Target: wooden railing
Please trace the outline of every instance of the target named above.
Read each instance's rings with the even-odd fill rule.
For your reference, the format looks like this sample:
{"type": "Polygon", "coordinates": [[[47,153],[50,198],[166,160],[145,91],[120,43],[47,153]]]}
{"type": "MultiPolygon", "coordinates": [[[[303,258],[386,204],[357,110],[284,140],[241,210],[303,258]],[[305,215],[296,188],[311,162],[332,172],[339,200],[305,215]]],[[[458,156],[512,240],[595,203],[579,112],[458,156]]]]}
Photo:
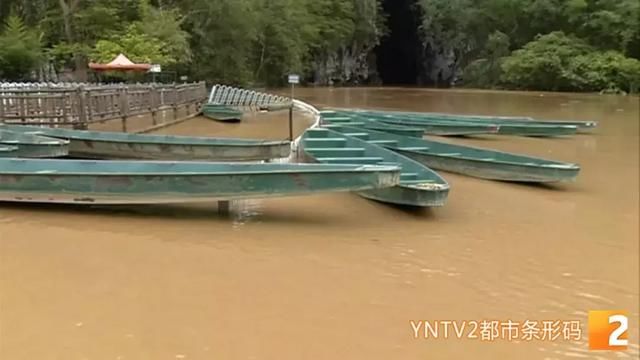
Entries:
{"type": "Polygon", "coordinates": [[[190,84],[168,85],[144,84],[140,85],[90,85],[44,86],[0,87],[0,122],[30,125],[69,126],[79,129],[86,129],[93,123],[121,118],[123,131],[127,131],[127,121],[130,117],[150,114],[153,120],[153,125],[158,125],[158,112],[171,111],[176,121],[179,108],[185,108],[188,117],[198,113],[207,97],[207,90],[204,82],[190,84]]]}

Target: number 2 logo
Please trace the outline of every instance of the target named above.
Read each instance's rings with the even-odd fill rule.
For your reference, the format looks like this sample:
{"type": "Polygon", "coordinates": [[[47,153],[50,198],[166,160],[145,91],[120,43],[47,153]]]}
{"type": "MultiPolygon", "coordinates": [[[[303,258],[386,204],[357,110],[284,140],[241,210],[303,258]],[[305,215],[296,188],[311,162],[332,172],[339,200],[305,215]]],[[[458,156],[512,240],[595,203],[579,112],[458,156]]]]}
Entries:
{"type": "Polygon", "coordinates": [[[629,344],[628,337],[628,318],[626,311],[598,310],[596,311],[589,311],[588,319],[589,337],[589,350],[626,350],[629,344]]]}
{"type": "Polygon", "coordinates": [[[608,345],[611,346],[624,346],[624,347],[628,346],[628,339],[623,339],[619,338],[628,330],[628,318],[624,315],[613,315],[609,317],[609,324],[620,324],[614,331],[612,331],[609,337],[609,341],[608,345]]]}

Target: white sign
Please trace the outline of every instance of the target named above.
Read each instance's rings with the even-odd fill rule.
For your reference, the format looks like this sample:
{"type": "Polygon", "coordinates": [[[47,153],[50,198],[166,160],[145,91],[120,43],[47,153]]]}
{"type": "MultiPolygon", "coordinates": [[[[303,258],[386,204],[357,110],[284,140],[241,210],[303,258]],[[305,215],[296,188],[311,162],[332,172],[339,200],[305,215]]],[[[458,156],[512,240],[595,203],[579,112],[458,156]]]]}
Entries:
{"type": "Polygon", "coordinates": [[[299,84],[300,80],[300,79],[299,75],[292,74],[288,76],[288,83],[291,84],[299,84]]]}
{"type": "Polygon", "coordinates": [[[157,64],[153,64],[150,69],[149,72],[156,73],[160,73],[162,71],[161,66],[162,65],[157,64]]]}

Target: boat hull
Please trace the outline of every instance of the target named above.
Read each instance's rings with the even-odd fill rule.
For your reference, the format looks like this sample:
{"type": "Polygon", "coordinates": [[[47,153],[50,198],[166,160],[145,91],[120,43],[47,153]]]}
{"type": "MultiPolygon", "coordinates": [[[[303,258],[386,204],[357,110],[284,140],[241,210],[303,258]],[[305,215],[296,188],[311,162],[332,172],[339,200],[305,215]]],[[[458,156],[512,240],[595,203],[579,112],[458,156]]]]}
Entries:
{"type": "Polygon", "coordinates": [[[415,120],[381,119],[376,121],[392,124],[423,128],[426,135],[455,136],[470,135],[491,134],[536,137],[549,137],[573,135],[577,132],[577,126],[559,125],[527,125],[505,124],[483,124],[472,122],[459,122],[455,121],[427,120],[423,121],[415,120]]]}
{"type": "Polygon", "coordinates": [[[393,114],[370,112],[357,112],[347,112],[327,113],[327,117],[350,118],[354,121],[361,119],[367,119],[372,121],[404,126],[422,128],[427,135],[454,136],[492,134],[537,137],[549,137],[575,135],[579,126],[573,125],[559,124],[495,119],[497,120],[484,120],[469,118],[465,119],[450,117],[432,117],[426,116],[393,114]]]}
{"type": "Polygon", "coordinates": [[[524,125],[543,125],[566,126],[576,126],[579,132],[591,130],[597,127],[598,123],[594,121],[551,120],[537,120],[530,117],[516,116],[498,116],[453,114],[437,113],[397,112],[399,111],[376,111],[360,109],[341,109],[335,111],[336,114],[347,113],[353,113],[372,116],[399,117],[409,119],[414,119],[421,120],[425,119],[434,120],[443,120],[452,121],[490,123],[501,124],[524,125]]]}
{"type": "Polygon", "coordinates": [[[399,135],[413,137],[422,138],[424,134],[424,130],[419,128],[392,125],[370,121],[355,121],[351,122],[333,121],[329,119],[323,119],[323,127],[330,128],[335,125],[340,126],[344,126],[357,127],[399,135]]]}
{"type": "Polygon", "coordinates": [[[222,105],[208,104],[203,107],[202,112],[204,116],[210,119],[222,122],[239,122],[242,120],[243,114],[241,111],[222,105]]]}
{"type": "Polygon", "coordinates": [[[426,154],[412,151],[396,150],[395,151],[421,163],[431,168],[445,171],[484,179],[515,182],[549,183],[556,182],[569,182],[574,181],[580,171],[580,167],[542,167],[503,163],[499,164],[485,161],[457,158],[446,156],[426,154]]]}
{"type": "Polygon", "coordinates": [[[345,135],[325,128],[307,130],[303,136],[301,143],[305,159],[323,163],[377,164],[395,164],[402,168],[400,184],[393,187],[360,191],[356,193],[365,198],[391,204],[415,207],[434,207],[443,206],[448,198],[449,186],[446,181],[430,169],[411,159],[379,146],[368,143],[355,137],[345,135]]]}
{"type": "Polygon", "coordinates": [[[3,127],[13,131],[65,140],[69,140],[68,154],[73,157],[80,158],[103,159],[175,160],[180,161],[206,160],[213,161],[254,161],[288,157],[291,151],[290,142],[286,141],[254,140],[222,138],[211,138],[163,135],[147,135],[123,133],[115,133],[32,127],[32,126],[7,125],[3,127]]]}
{"type": "Polygon", "coordinates": [[[430,168],[486,179],[519,182],[546,182],[573,181],[580,171],[580,167],[576,164],[557,161],[488,149],[401,136],[353,127],[337,126],[333,130],[344,134],[358,137],[371,143],[375,143],[408,157],[430,168]]]}
{"type": "Polygon", "coordinates": [[[104,161],[98,162],[75,160],[64,160],[60,162],[19,159],[0,159],[0,201],[22,202],[82,204],[150,204],[196,202],[308,195],[327,192],[356,191],[393,186],[399,183],[399,168],[390,166],[369,166],[286,164],[236,164],[155,162],[150,164],[115,161],[104,161]],[[118,174],[115,169],[137,169],[141,166],[161,170],[166,168],[166,174],[150,170],[118,174]],[[84,173],[80,171],[67,171],[74,166],[91,170],[84,173]],[[114,172],[102,171],[112,167],[114,172]]]}
{"type": "Polygon", "coordinates": [[[575,135],[578,129],[576,126],[566,125],[531,125],[509,124],[498,124],[498,134],[503,135],[523,136],[534,137],[551,137],[575,135]]]}
{"type": "Polygon", "coordinates": [[[88,141],[72,140],[69,147],[69,154],[74,157],[83,158],[106,159],[134,159],[157,160],[182,160],[186,161],[195,160],[230,161],[248,161],[265,160],[288,157],[290,153],[290,143],[286,142],[239,147],[241,146],[231,147],[222,145],[218,146],[212,145],[178,145],[134,143],[116,143],[96,141],[88,141]]]}
{"type": "Polygon", "coordinates": [[[335,124],[352,125],[359,122],[364,123],[361,127],[379,131],[391,132],[397,134],[402,135],[402,127],[408,128],[403,131],[415,132],[417,130],[421,131],[420,137],[423,135],[456,136],[491,134],[498,133],[498,126],[490,124],[457,124],[453,122],[437,122],[429,123],[422,121],[413,121],[390,118],[382,116],[374,116],[354,114],[347,116],[334,115],[330,112],[322,115],[323,123],[335,124]]]}
{"type": "Polygon", "coordinates": [[[13,148],[11,152],[0,152],[0,157],[4,157],[8,156],[13,157],[36,158],[54,158],[67,156],[69,152],[69,142],[67,141],[17,132],[0,128],[0,146],[13,148]]]}
{"type": "Polygon", "coordinates": [[[414,207],[439,207],[445,205],[448,197],[448,188],[443,188],[440,190],[433,189],[432,191],[426,192],[422,189],[409,186],[398,185],[390,188],[362,191],[358,192],[358,195],[371,200],[398,205],[414,207]]]}
{"type": "Polygon", "coordinates": [[[15,154],[17,153],[18,147],[14,146],[10,146],[0,145],[0,158],[7,157],[16,157],[15,154]]]}

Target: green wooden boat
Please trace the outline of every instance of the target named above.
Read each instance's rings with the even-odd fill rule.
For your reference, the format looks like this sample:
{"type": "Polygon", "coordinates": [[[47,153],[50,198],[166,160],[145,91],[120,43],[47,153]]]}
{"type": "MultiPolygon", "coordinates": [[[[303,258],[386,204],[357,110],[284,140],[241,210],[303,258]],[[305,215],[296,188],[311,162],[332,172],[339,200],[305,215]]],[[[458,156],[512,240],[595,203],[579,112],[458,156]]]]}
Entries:
{"type": "Polygon", "coordinates": [[[577,126],[559,125],[530,125],[508,124],[484,124],[472,122],[451,121],[441,120],[417,120],[381,118],[375,120],[385,123],[415,127],[420,127],[425,130],[425,134],[440,135],[446,136],[451,135],[495,134],[504,135],[539,137],[548,137],[572,135],[576,134],[577,130],[577,126]],[[478,131],[473,132],[463,133],[464,129],[478,129],[478,131]],[[488,131],[482,131],[479,129],[486,129],[488,131]]]}
{"type": "Polygon", "coordinates": [[[68,155],[69,149],[69,142],[65,140],[56,139],[13,131],[0,127],[0,146],[9,146],[18,148],[11,152],[11,157],[45,158],[62,157],[68,155]]]}
{"type": "Polygon", "coordinates": [[[417,162],[379,146],[368,143],[356,137],[347,135],[325,128],[313,128],[306,131],[301,138],[301,145],[305,158],[327,164],[351,164],[392,165],[401,167],[400,183],[396,186],[382,189],[359,191],[359,195],[369,199],[391,204],[421,207],[432,207],[445,205],[449,191],[449,184],[435,172],[417,162]]]}
{"type": "Polygon", "coordinates": [[[339,118],[321,118],[321,124],[325,127],[337,126],[341,125],[346,126],[356,127],[386,132],[399,135],[422,138],[424,130],[420,128],[394,125],[367,120],[356,121],[346,120],[339,118]]]}
{"type": "Polygon", "coordinates": [[[204,105],[202,109],[202,112],[205,117],[218,121],[227,122],[238,122],[242,120],[243,115],[242,111],[235,109],[225,105],[209,103],[204,105]]]}
{"type": "Polygon", "coordinates": [[[448,114],[444,113],[430,113],[387,111],[378,111],[358,109],[350,109],[346,110],[337,110],[336,113],[353,113],[371,116],[376,116],[380,115],[393,118],[399,116],[403,118],[419,120],[425,119],[430,120],[439,120],[488,123],[488,122],[500,125],[503,124],[526,125],[543,125],[566,126],[576,126],[578,130],[590,130],[596,128],[598,124],[596,121],[582,121],[560,120],[537,120],[531,117],[517,116],[495,116],[473,115],[448,114]]]}
{"type": "Polygon", "coordinates": [[[15,153],[16,155],[18,148],[19,147],[14,146],[10,146],[0,145],[0,158],[5,157],[16,157],[15,153]]]}
{"type": "Polygon", "coordinates": [[[0,159],[0,201],[54,203],[103,204],[147,204],[193,202],[306,195],[328,192],[359,191],[389,187],[400,183],[400,169],[395,166],[379,166],[265,163],[239,164],[200,162],[122,161],[5,159],[0,159]]]}
{"type": "Polygon", "coordinates": [[[79,158],[114,159],[188,160],[234,161],[245,161],[264,160],[288,157],[290,153],[290,143],[286,141],[276,141],[241,139],[139,134],[89,131],[16,125],[0,125],[0,129],[8,129],[26,134],[42,135],[53,138],[70,140],[69,155],[79,158]]]}
{"type": "Polygon", "coordinates": [[[374,116],[354,114],[343,115],[338,115],[333,112],[321,112],[323,121],[335,124],[341,122],[361,122],[368,121],[397,126],[403,126],[413,128],[418,128],[422,129],[423,133],[429,135],[452,136],[477,135],[484,134],[493,134],[497,133],[499,129],[497,125],[490,124],[461,123],[449,121],[428,122],[424,121],[413,121],[404,119],[390,118],[382,116],[374,116]]]}
{"type": "Polygon", "coordinates": [[[365,140],[370,143],[383,146],[419,162],[431,168],[486,179],[519,182],[529,182],[542,183],[568,181],[574,181],[581,168],[576,164],[555,161],[534,157],[481,148],[451,144],[429,140],[402,136],[364,129],[341,126],[336,126],[331,130],[365,140]]]}

